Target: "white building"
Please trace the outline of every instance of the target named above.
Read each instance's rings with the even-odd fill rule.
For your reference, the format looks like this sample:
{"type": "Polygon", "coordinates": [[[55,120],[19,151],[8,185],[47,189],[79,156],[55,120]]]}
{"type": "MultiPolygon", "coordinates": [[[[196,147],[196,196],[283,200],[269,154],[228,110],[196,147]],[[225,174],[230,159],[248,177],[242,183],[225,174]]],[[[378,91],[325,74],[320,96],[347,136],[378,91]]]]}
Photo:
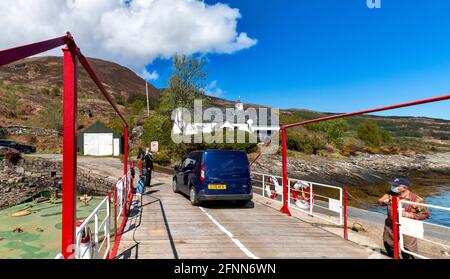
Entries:
{"type": "Polygon", "coordinates": [[[253,115],[245,114],[244,105],[239,99],[235,104],[234,112],[234,116],[244,114],[245,123],[233,123],[226,120],[226,109],[222,109],[224,122],[222,123],[213,122],[199,123],[186,123],[183,119],[181,111],[179,111],[175,118],[174,125],[172,132],[178,135],[182,134],[187,135],[193,135],[205,133],[211,133],[214,131],[219,131],[225,129],[229,131],[242,131],[257,134],[258,141],[264,142],[266,137],[272,135],[279,130],[279,125],[271,125],[270,114],[267,115],[268,119],[261,125],[255,125],[255,123],[259,123],[257,115],[253,115]]]}

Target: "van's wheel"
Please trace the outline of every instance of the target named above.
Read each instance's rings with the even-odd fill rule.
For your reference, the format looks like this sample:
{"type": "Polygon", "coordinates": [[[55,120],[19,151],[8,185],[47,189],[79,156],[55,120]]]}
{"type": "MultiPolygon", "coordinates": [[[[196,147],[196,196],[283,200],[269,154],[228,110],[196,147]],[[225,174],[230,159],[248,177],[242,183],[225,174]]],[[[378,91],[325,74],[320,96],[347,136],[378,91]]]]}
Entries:
{"type": "Polygon", "coordinates": [[[195,188],[193,185],[190,189],[189,195],[191,204],[194,206],[197,206],[201,203],[198,200],[197,195],[195,189],[195,188]]]}
{"type": "Polygon", "coordinates": [[[176,179],[173,179],[172,188],[173,188],[173,192],[175,193],[179,193],[179,191],[177,185],[176,179]]]}

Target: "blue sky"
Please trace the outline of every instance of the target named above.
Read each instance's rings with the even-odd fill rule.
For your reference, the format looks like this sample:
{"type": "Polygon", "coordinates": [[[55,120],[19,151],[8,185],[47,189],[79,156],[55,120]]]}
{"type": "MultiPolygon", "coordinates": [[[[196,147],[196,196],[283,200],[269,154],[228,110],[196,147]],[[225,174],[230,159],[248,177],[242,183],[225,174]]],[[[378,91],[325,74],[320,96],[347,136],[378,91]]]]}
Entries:
{"type": "MultiPolygon", "coordinates": [[[[368,9],[365,0],[246,0],[236,1],[220,1],[240,10],[242,17],[238,22],[238,32],[246,32],[250,37],[259,40],[255,46],[230,54],[208,54],[208,82],[216,81],[217,87],[223,91],[220,97],[233,100],[240,96],[243,101],[282,108],[302,108],[330,112],[347,112],[447,94],[450,90],[450,20],[450,0],[382,0],[382,9],[368,9]]],[[[381,113],[381,115],[404,115],[423,116],[450,119],[450,100],[438,103],[381,113]]],[[[158,59],[146,67],[151,71],[156,70],[161,77],[152,83],[158,87],[163,87],[167,85],[171,61],[158,59]]],[[[210,4],[219,1],[204,1],[210,4]]]]}

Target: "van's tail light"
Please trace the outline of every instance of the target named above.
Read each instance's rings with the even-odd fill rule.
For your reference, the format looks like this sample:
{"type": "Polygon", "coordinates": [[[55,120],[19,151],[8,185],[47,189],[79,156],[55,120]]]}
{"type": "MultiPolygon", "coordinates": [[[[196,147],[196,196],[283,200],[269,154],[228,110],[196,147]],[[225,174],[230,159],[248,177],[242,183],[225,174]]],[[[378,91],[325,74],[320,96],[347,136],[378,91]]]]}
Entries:
{"type": "Polygon", "coordinates": [[[201,183],[205,183],[205,166],[203,163],[201,166],[200,181],[201,183]]]}

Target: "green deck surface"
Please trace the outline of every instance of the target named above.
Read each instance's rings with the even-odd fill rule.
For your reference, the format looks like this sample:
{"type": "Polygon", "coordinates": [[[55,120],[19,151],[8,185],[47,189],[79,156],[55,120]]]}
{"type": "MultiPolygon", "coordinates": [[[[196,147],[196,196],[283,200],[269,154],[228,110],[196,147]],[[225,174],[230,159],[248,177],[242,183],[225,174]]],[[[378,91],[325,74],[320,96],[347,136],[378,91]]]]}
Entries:
{"type": "MultiPolygon", "coordinates": [[[[48,201],[34,205],[30,202],[19,205],[6,209],[0,211],[0,259],[53,259],[60,251],[61,244],[62,210],[62,204],[60,200],[53,202],[48,201]],[[12,217],[11,214],[26,209],[30,210],[32,214],[22,217],[12,217]],[[15,228],[19,228],[24,232],[14,232],[15,228]]],[[[105,197],[93,197],[88,206],[80,202],[77,205],[77,220],[86,218],[105,197]]],[[[106,214],[106,210],[103,206],[99,213],[99,224],[106,214]]],[[[111,211],[111,231],[114,231],[113,215],[113,211],[111,211]]],[[[93,233],[93,224],[90,224],[91,229],[93,233]]],[[[110,240],[113,241],[113,235],[110,240]]]]}

